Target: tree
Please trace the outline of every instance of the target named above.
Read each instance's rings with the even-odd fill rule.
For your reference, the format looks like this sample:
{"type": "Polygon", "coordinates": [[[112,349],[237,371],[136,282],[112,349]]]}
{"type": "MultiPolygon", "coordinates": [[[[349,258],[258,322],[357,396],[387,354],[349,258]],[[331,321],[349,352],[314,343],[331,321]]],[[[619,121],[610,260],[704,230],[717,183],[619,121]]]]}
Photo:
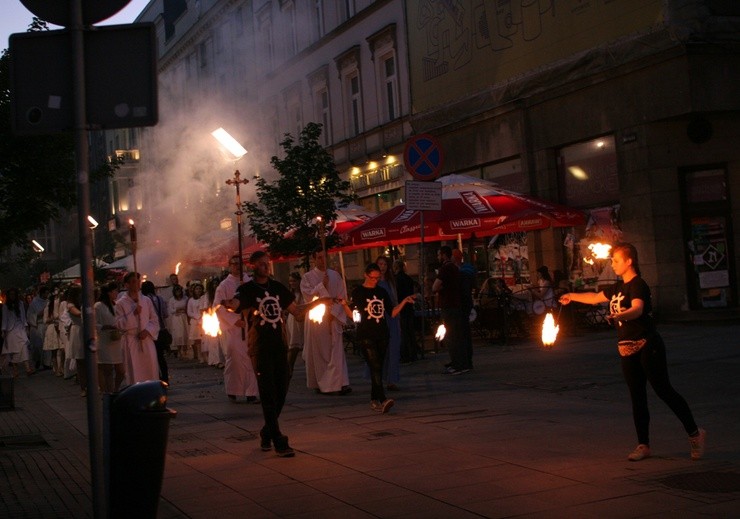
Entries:
{"type": "MultiPolygon", "coordinates": [[[[72,133],[37,136],[16,136],[11,131],[11,98],[9,74],[11,58],[10,49],[4,49],[0,58],[0,254],[14,245],[29,249],[27,234],[42,227],[60,215],[61,211],[73,208],[76,203],[76,187],[74,142],[72,133]]],[[[104,162],[90,168],[90,182],[113,175],[119,164],[104,162]]],[[[29,28],[29,32],[48,30],[47,23],[35,17],[29,28]]]]}
{"type": "MultiPolygon", "coordinates": [[[[276,182],[269,183],[264,177],[256,180],[258,202],[247,202],[243,205],[253,233],[258,240],[268,244],[270,253],[274,256],[292,256],[299,255],[305,257],[304,266],[308,267],[308,256],[321,244],[320,235],[321,226],[316,217],[321,217],[324,223],[335,220],[337,207],[344,207],[355,198],[349,193],[350,183],[341,179],[330,154],[318,141],[323,127],[316,123],[308,123],[301,132],[298,142],[288,133],[280,144],[284,152],[284,159],[273,156],[270,162],[280,176],[276,182]]],[[[326,238],[326,247],[330,248],[337,243],[339,237],[329,234],[326,238]]]]}

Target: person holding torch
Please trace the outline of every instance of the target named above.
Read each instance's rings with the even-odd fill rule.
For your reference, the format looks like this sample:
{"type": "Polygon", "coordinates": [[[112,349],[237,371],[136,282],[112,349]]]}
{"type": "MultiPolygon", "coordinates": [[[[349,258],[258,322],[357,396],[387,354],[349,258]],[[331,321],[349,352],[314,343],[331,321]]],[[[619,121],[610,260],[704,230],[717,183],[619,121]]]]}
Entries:
{"type": "Polygon", "coordinates": [[[337,300],[344,310],[347,316],[354,319],[353,308],[359,315],[359,322],[357,328],[358,345],[370,371],[371,383],[371,409],[386,414],[394,404],[394,400],[386,398],[383,386],[382,371],[384,359],[387,353],[390,336],[388,325],[386,321],[386,308],[391,308],[390,317],[397,317],[405,305],[414,303],[415,295],[410,295],[406,297],[397,305],[393,307],[389,293],[378,285],[381,275],[381,270],[377,263],[370,263],[365,270],[363,284],[355,288],[352,293],[352,306],[342,299],[337,300]]]}
{"type": "Polygon", "coordinates": [[[652,306],[650,289],[640,274],[637,250],[632,244],[621,244],[614,247],[611,264],[615,274],[621,277],[621,281],[598,292],[566,293],[559,298],[560,303],[566,305],[574,301],[587,304],[609,303],[609,320],[617,330],[618,345],[623,375],[629,389],[638,444],[634,451],[627,456],[629,461],[638,461],[650,457],[649,416],[646,387],[648,380],[655,392],[669,407],[680,420],[689,437],[691,459],[698,460],[704,455],[706,431],[698,427],[686,401],[672,386],[668,376],[665,343],[657,331],[652,315],[652,306]]]}

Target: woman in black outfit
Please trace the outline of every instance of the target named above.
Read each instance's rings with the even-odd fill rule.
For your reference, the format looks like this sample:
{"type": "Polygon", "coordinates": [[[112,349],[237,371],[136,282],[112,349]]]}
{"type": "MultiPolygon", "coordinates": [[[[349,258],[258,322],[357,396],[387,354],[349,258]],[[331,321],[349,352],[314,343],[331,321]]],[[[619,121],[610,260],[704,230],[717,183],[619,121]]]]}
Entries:
{"type": "Polygon", "coordinates": [[[566,305],[573,301],[589,304],[609,303],[609,320],[616,327],[623,374],[629,389],[632,402],[633,416],[638,438],[638,446],[628,456],[629,461],[638,461],[650,457],[649,426],[649,415],[646,386],[649,381],[655,392],[669,407],[680,420],[689,436],[692,460],[699,460],[704,454],[706,431],[696,425],[691,411],[685,400],[672,386],[668,376],[665,345],[662,338],[657,332],[653,318],[650,289],[640,275],[637,251],[632,244],[621,244],[614,248],[611,264],[614,271],[622,280],[600,292],[566,293],[560,297],[560,303],[566,305]]]}

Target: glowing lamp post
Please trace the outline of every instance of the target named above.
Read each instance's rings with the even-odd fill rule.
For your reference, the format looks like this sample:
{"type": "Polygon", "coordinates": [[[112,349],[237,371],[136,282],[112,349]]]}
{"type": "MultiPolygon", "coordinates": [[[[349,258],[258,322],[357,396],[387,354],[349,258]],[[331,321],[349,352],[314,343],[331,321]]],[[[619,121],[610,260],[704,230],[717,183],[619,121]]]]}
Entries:
{"type": "Polygon", "coordinates": [[[45,249],[39,242],[34,239],[31,240],[33,251],[40,254],[44,253],[45,249]]]}

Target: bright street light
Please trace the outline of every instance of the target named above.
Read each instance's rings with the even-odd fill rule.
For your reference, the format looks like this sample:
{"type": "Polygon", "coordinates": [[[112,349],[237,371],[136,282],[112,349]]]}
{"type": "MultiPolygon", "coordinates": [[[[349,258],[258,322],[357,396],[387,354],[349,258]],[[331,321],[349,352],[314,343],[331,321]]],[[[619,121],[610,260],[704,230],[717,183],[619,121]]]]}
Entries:
{"type": "Polygon", "coordinates": [[[31,240],[34,252],[40,253],[44,253],[45,249],[39,242],[34,239],[31,240]]]}
{"type": "Polygon", "coordinates": [[[225,130],[220,127],[217,129],[210,133],[232,156],[233,160],[237,160],[244,156],[247,152],[245,148],[225,130]]]}
{"type": "Polygon", "coordinates": [[[88,221],[90,224],[90,229],[96,229],[99,224],[98,223],[91,215],[88,215],[87,217],[88,221]]]}

